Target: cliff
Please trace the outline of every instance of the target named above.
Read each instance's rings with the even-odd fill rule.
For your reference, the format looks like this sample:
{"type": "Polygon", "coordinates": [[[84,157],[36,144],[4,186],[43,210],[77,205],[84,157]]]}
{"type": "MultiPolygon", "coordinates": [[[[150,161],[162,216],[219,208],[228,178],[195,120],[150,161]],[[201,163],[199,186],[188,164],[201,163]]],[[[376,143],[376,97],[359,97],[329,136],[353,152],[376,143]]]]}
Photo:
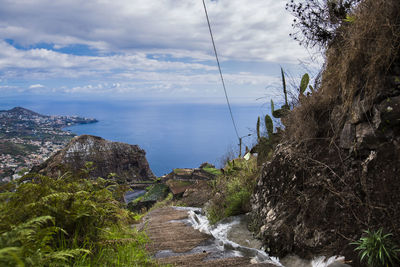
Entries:
{"type": "Polygon", "coordinates": [[[62,175],[66,170],[78,173],[85,169],[86,162],[93,162],[89,175],[92,177],[100,177],[107,178],[111,173],[115,174],[113,177],[122,183],[128,183],[143,180],[147,180],[155,177],[150,168],[145,156],[145,151],[139,148],[139,146],[116,142],[107,141],[99,137],[87,135],[83,135],[74,138],[67,144],[65,148],[57,152],[42,164],[33,168],[31,172],[36,172],[52,176],[57,176],[62,175]]]}
{"type": "Polygon", "coordinates": [[[384,232],[393,234],[393,240],[400,240],[400,179],[400,56],[400,2],[396,0],[363,0],[354,14],[354,21],[344,25],[339,29],[338,36],[329,47],[326,53],[327,59],[318,91],[299,99],[299,103],[284,120],[285,130],[282,141],[277,147],[271,161],[264,164],[260,178],[252,199],[252,228],[259,236],[272,255],[282,256],[294,253],[303,257],[319,254],[324,255],[343,255],[351,262],[351,266],[363,266],[352,242],[359,240],[365,230],[377,230],[382,228],[384,232]]]}

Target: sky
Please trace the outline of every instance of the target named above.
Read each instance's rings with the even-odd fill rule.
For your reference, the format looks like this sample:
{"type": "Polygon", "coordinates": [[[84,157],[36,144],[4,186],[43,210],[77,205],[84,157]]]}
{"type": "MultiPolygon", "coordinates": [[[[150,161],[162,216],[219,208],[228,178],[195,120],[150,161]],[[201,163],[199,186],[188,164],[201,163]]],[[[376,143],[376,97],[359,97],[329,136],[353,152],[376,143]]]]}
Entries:
{"type": "MultiPolygon", "coordinates": [[[[201,0],[0,0],[0,95],[5,96],[44,95],[57,97],[102,98],[125,98],[192,99],[225,100],[201,0]]],[[[310,60],[311,53],[290,38],[292,16],[285,9],[286,0],[206,0],[209,15],[229,96],[235,101],[243,102],[278,96],[281,91],[280,66],[296,79],[316,64],[310,60]]]]}

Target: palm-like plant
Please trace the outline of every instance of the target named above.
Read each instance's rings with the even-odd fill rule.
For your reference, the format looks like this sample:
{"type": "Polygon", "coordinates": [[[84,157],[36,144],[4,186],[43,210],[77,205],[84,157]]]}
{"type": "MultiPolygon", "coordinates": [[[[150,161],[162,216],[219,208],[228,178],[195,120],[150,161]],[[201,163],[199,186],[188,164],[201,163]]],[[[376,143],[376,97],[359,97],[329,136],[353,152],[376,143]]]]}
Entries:
{"type": "Polygon", "coordinates": [[[352,243],[353,245],[357,245],[356,251],[359,251],[361,261],[367,260],[368,266],[375,267],[383,267],[398,266],[399,261],[398,254],[400,251],[399,247],[391,240],[392,234],[388,233],[384,235],[382,228],[376,231],[364,230],[365,236],[361,237],[359,241],[352,243]]]}

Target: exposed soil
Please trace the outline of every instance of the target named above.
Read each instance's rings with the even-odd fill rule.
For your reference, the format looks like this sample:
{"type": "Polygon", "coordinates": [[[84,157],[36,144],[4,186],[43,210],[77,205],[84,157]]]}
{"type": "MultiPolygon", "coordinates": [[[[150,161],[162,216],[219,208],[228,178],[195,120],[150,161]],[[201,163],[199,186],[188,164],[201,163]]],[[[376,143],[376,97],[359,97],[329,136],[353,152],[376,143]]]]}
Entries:
{"type": "Polygon", "coordinates": [[[264,263],[251,263],[251,258],[241,257],[229,257],[221,258],[209,257],[216,251],[210,251],[206,249],[202,250],[203,247],[210,243],[214,242],[214,237],[203,233],[186,224],[184,220],[189,218],[187,210],[178,210],[171,207],[166,207],[153,210],[143,218],[143,222],[138,227],[138,229],[144,229],[151,240],[147,248],[154,256],[159,264],[172,264],[175,266],[258,266],[272,267],[276,265],[264,263]]]}

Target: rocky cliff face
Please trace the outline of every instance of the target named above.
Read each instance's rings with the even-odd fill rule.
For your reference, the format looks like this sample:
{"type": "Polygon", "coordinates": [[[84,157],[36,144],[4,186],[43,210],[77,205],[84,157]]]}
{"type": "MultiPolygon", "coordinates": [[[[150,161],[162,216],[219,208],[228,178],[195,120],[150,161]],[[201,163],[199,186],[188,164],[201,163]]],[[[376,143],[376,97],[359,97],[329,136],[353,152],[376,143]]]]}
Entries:
{"type": "MultiPolygon", "coordinates": [[[[272,160],[264,165],[261,176],[252,199],[252,228],[259,236],[272,255],[283,256],[294,253],[306,258],[316,254],[327,255],[345,255],[347,259],[353,260],[352,266],[359,266],[357,253],[353,251],[356,246],[349,244],[360,238],[363,230],[384,228],[386,232],[391,232],[399,240],[400,213],[398,208],[400,204],[400,182],[399,178],[400,168],[400,124],[399,121],[389,129],[383,128],[364,130],[359,126],[346,137],[354,141],[349,149],[338,148],[323,141],[313,144],[316,146],[307,148],[286,143],[278,145],[272,160]],[[383,131],[378,129],[388,129],[383,131]]],[[[381,120],[385,113],[380,113],[381,120]]],[[[358,123],[364,124],[367,120],[358,123]]],[[[400,117],[400,111],[396,116],[400,117]]]]}
{"type": "Polygon", "coordinates": [[[115,179],[121,182],[131,182],[143,180],[147,180],[154,177],[145,156],[145,151],[139,148],[139,146],[116,142],[107,141],[99,137],[87,135],[83,135],[74,138],[68,143],[66,147],[51,157],[41,165],[33,168],[31,172],[37,172],[52,176],[57,176],[68,170],[77,173],[84,169],[87,162],[93,162],[92,169],[89,174],[92,177],[100,177],[107,178],[110,173],[115,173],[115,179]]]}
{"type": "Polygon", "coordinates": [[[363,0],[354,23],[342,28],[339,36],[344,36],[328,49],[326,67],[322,75],[321,88],[310,96],[299,100],[299,105],[285,118],[287,122],[283,142],[277,146],[272,160],[264,165],[260,178],[252,199],[252,228],[259,236],[272,255],[283,256],[293,253],[305,257],[318,254],[327,255],[333,254],[346,256],[347,260],[352,260],[351,266],[363,266],[352,242],[359,240],[364,230],[377,230],[382,228],[384,232],[393,234],[393,240],[400,240],[400,132],[400,35],[399,18],[400,2],[393,0],[363,0]]]}

